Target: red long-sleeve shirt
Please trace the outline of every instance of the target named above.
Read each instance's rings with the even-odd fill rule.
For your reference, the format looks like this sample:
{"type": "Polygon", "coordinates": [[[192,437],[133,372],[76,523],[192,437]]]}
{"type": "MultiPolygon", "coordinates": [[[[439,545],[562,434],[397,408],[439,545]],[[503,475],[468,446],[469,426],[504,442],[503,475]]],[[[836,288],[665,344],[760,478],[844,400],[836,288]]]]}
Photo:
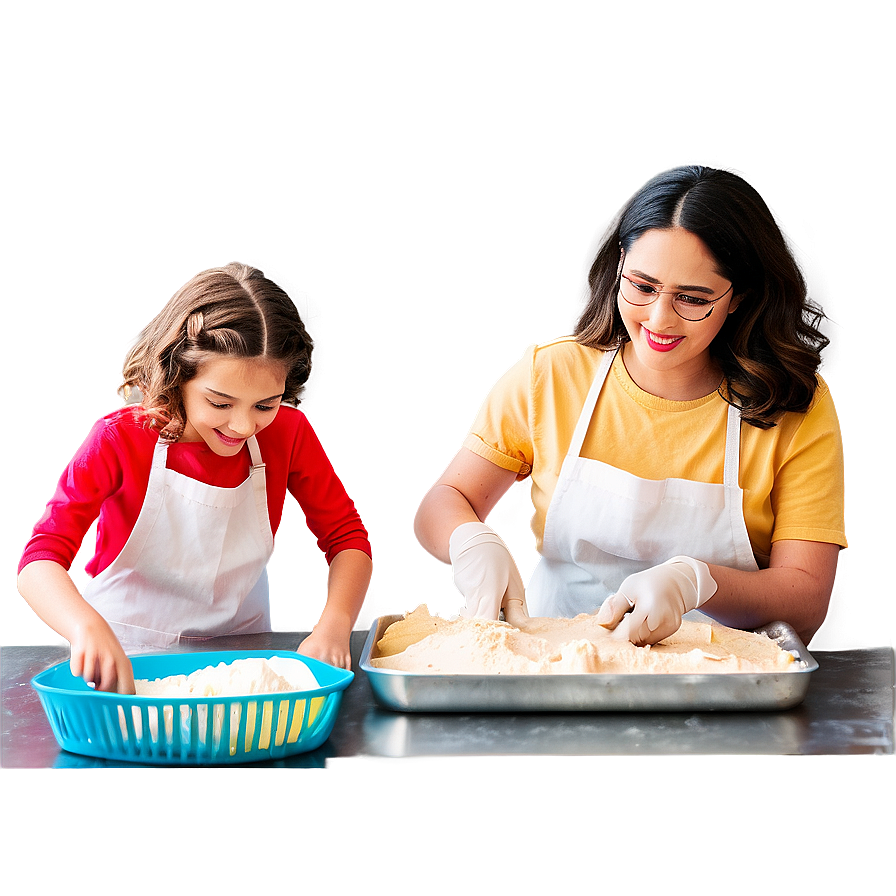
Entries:
{"type": "MultiPolygon", "coordinates": [[[[139,408],[129,407],[115,411],[97,422],[60,478],[55,492],[36,526],[20,561],[19,570],[34,560],[52,560],[69,569],[91,524],[98,519],[96,552],[86,567],[87,574],[95,577],[118,556],[133,529],[144,500],[157,433],[151,429],[139,408]]],[[[357,549],[371,555],[368,533],[305,415],[297,409],[283,405],[272,423],[256,435],[266,471],[267,504],[272,532],[276,534],[281,518],[287,490],[297,499],[328,563],[343,549],[357,549]]],[[[209,485],[230,488],[238,486],[249,475],[250,461],[247,448],[230,458],[217,455],[203,442],[172,443],[167,452],[167,467],[209,485]]]]}

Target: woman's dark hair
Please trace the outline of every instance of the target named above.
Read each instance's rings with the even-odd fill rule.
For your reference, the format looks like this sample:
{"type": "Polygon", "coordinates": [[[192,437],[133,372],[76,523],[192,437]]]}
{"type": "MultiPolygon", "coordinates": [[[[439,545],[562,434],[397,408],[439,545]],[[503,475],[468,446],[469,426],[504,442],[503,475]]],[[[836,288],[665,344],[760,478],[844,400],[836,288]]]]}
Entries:
{"type": "Polygon", "coordinates": [[[718,263],[719,273],[733,282],[733,293],[741,302],[729,317],[709,348],[725,375],[723,397],[740,408],[745,422],[767,429],[786,411],[806,411],[814,396],[821,350],[830,342],[817,327],[825,317],[820,308],[808,299],[805,281],[781,231],[761,196],[742,178],[728,171],[689,165],[658,174],[630,199],[607,233],[589,272],[590,297],[574,331],[579,343],[606,350],[629,339],[617,306],[621,254],[648,230],[682,228],[700,238],[718,263]]]}
{"type": "Polygon", "coordinates": [[[213,357],[222,355],[270,362],[282,365],[286,375],[282,403],[297,404],[310,373],[313,343],[290,297],[259,270],[246,265],[234,263],[198,273],[176,293],[143,331],[125,360],[121,390],[126,400],[133,389],[139,390],[142,405],[153,425],[165,438],[176,440],[186,423],[181,392],[183,385],[195,377],[203,363],[213,357]]]}

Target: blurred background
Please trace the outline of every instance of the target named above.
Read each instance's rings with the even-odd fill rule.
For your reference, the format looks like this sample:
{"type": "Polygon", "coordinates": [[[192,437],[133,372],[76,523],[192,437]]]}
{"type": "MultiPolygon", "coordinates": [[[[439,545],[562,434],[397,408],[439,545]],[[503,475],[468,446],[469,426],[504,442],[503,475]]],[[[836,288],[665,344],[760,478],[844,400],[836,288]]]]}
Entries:
{"type": "MultiPolygon", "coordinates": [[[[6,427],[2,448],[7,485],[1,549],[9,587],[0,607],[2,644],[58,643],[18,596],[13,579],[18,557],[63,468],[97,418],[117,407],[121,362],[140,330],[182,283],[202,269],[236,260],[259,267],[294,298],[317,345],[303,406],[371,534],[376,572],[358,627],[425,602],[436,612],[453,614],[460,604],[448,569],[418,547],[411,524],[420,499],[457,450],[487,390],[530,344],[569,334],[583,305],[586,273],[598,242],[617,209],[655,172],[697,162],[737,171],[759,190],[779,220],[829,321],[830,345],[822,371],[836,398],[846,451],[848,549],[842,553],[831,610],[812,647],[834,649],[893,644],[894,602],[889,576],[894,488],[889,466],[890,358],[888,277],[892,252],[892,145],[881,136],[889,108],[881,33],[868,25],[869,2],[854,2],[848,22],[816,8],[757,2],[718,19],[717,4],[419,3],[236,3],[36,3],[5,7],[2,241],[4,264],[6,427]]],[[[270,570],[274,628],[309,631],[323,607],[327,569],[297,505],[288,501],[270,570]]],[[[489,519],[508,542],[526,579],[535,562],[527,483],[520,483],[489,519]]],[[[78,582],[93,545],[90,535],[72,571],[78,582]]]]}

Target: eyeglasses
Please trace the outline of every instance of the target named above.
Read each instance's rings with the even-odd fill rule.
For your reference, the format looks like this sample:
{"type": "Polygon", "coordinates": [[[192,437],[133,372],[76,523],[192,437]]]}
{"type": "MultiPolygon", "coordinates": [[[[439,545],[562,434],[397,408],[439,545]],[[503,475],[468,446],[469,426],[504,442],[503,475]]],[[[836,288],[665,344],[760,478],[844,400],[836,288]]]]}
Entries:
{"type": "Polygon", "coordinates": [[[660,295],[669,294],[673,296],[672,303],[673,310],[683,319],[694,322],[704,320],[710,316],[716,303],[727,295],[733,288],[733,284],[721,295],[714,299],[710,299],[664,290],[658,290],[651,284],[641,281],[635,281],[624,275],[620,274],[620,294],[629,304],[640,306],[652,304],[660,295]]]}

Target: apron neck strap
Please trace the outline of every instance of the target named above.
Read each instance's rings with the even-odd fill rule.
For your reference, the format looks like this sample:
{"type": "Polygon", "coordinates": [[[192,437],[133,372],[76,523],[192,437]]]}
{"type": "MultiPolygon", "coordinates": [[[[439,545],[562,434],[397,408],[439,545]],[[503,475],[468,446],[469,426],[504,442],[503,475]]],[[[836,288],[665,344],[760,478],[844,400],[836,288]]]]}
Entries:
{"type": "MultiPolygon", "coordinates": [[[[265,467],[256,437],[252,435],[247,441],[247,445],[250,455],[252,470],[254,470],[265,467]]],[[[157,441],[154,449],[153,466],[164,468],[166,464],[167,453],[170,443],[160,437],[157,441]]]]}
{"type": "Polygon", "coordinates": [[[580,456],[585,437],[591,421],[601,389],[619,349],[618,347],[614,350],[605,352],[587,396],[568,449],[568,456],[576,457],[580,456]]]}
{"type": "MultiPolygon", "coordinates": [[[[620,348],[605,352],[594,378],[571,440],[567,454],[572,457],[579,457],[591,422],[600,392],[620,348]]],[[[724,484],[729,487],[739,488],[739,471],[741,416],[740,409],[729,403],[727,414],[726,439],[724,474],[724,484]]]]}
{"type": "Polygon", "coordinates": [[[252,465],[253,469],[260,467],[264,467],[259,446],[255,436],[251,436],[247,441],[247,446],[249,450],[252,465]]]}
{"type": "Polygon", "coordinates": [[[739,488],[739,470],[740,448],[741,416],[740,409],[729,403],[727,415],[726,443],[724,473],[724,483],[726,487],[739,488]]]}

